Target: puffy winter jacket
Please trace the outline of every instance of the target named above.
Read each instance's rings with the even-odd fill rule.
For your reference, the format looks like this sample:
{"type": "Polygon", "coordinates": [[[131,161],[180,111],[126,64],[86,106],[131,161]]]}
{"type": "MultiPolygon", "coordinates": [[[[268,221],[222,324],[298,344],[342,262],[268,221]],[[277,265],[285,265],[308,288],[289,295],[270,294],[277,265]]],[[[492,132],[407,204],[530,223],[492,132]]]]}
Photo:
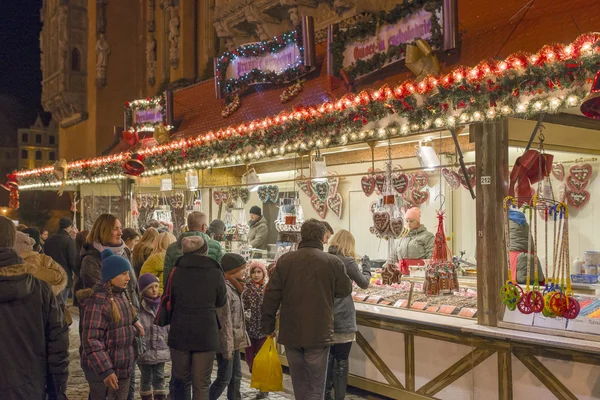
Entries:
{"type": "Polygon", "coordinates": [[[166,252],[152,254],[144,263],[141,269],[140,276],[146,273],[149,273],[157,277],[159,281],[159,285],[160,293],[163,294],[163,276],[166,252]]]}
{"type": "Polygon", "coordinates": [[[427,230],[423,224],[419,228],[409,231],[407,235],[399,240],[397,248],[397,255],[399,260],[406,259],[427,259],[431,258],[433,250],[435,235],[427,230]]]}
{"type": "Polygon", "coordinates": [[[535,246],[530,231],[529,225],[526,221],[523,214],[515,210],[511,210],[509,223],[510,255],[512,278],[520,284],[525,284],[527,280],[527,265],[529,257],[530,269],[530,282],[534,283],[534,273],[537,261],[538,275],[538,282],[542,283],[546,281],[543,271],[543,267],[538,257],[530,254],[528,258],[527,252],[530,251],[532,254],[535,250],[535,246]]]}
{"type": "Polygon", "coordinates": [[[247,239],[250,245],[254,248],[265,250],[267,250],[267,246],[268,226],[267,221],[263,215],[259,220],[255,222],[251,221],[249,224],[250,228],[247,235],[247,239]]]}
{"type": "Polygon", "coordinates": [[[227,293],[227,303],[222,307],[217,309],[217,314],[220,326],[219,332],[219,336],[221,352],[224,356],[231,354],[235,351],[241,350],[250,346],[250,341],[246,329],[244,309],[241,295],[233,285],[228,281],[226,281],[227,293]]]}
{"type": "Polygon", "coordinates": [[[133,325],[134,319],[130,303],[126,296],[124,290],[112,287],[113,298],[121,316],[120,320],[116,322],[113,317],[108,283],[101,283],[90,289],[84,289],[77,292],[82,311],[81,324],[81,338],[83,350],[81,357],[81,366],[88,381],[101,381],[113,373],[117,375],[118,379],[125,379],[130,376],[133,368],[134,354],[133,346],[137,331],[133,325]]]}
{"type": "Polygon", "coordinates": [[[209,249],[207,255],[218,263],[220,263],[223,256],[224,252],[219,242],[210,238],[207,234],[197,231],[183,232],[176,242],[171,244],[167,249],[165,257],[163,276],[162,280],[165,285],[168,279],[169,274],[179,258],[183,255],[182,247],[181,243],[183,238],[193,236],[201,236],[208,244],[209,249]]]}
{"type": "Polygon", "coordinates": [[[145,351],[137,360],[138,364],[145,364],[152,365],[170,361],[170,351],[167,343],[168,335],[168,327],[161,327],[155,324],[154,323],[158,307],[152,307],[142,300],[141,305],[139,318],[145,332],[143,339],[145,346],[145,351]]]}
{"type": "Polygon", "coordinates": [[[38,280],[32,274],[36,267],[23,261],[12,248],[0,248],[0,321],[4,321],[0,330],[0,364],[2,368],[0,375],[0,399],[12,399],[45,400],[48,393],[49,398],[66,399],[65,395],[68,375],[69,353],[69,345],[68,328],[61,309],[48,283],[38,280]]]}
{"type": "Polygon", "coordinates": [[[66,286],[68,281],[66,272],[62,267],[49,256],[33,251],[28,251],[20,254],[26,263],[34,265],[35,269],[32,273],[35,277],[50,284],[52,288],[52,292],[56,296],[62,292],[66,286]]]}

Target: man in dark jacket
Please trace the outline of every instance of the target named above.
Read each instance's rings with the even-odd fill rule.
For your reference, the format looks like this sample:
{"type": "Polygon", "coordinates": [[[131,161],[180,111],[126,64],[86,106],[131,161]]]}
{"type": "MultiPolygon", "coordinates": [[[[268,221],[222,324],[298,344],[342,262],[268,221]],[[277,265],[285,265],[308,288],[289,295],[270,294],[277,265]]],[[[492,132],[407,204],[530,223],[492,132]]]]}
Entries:
{"type": "Polygon", "coordinates": [[[33,277],[32,272],[33,265],[24,263],[13,248],[16,237],[16,230],[13,222],[6,217],[0,216],[0,321],[4,321],[0,330],[0,364],[2,368],[0,375],[0,399],[28,399],[43,400],[47,394],[49,399],[66,399],[66,389],[68,374],[69,353],[68,328],[61,309],[48,284],[33,277]]]}
{"type": "Polygon", "coordinates": [[[73,284],[73,272],[77,262],[77,254],[75,242],[70,236],[70,231],[72,230],[73,224],[72,220],[67,217],[62,217],[59,222],[59,230],[47,240],[44,247],[45,254],[51,257],[56,262],[61,265],[67,274],[68,282],[66,287],[60,296],[63,304],[66,304],[73,284]]]}
{"type": "Polygon", "coordinates": [[[285,346],[291,374],[295,397],[304,400],[320,400],[324,398],[326,372],[329,347],[333,343],[334,323],[334,298],[343,298],[349,296],[352,290],[352,283],[346,274],[343,262],[336,256],[323,252],[323,241],[326,231],[325,225],[315,219],[308,219],[301,227],[301,240],[298,250],[282,255],[279,259],[265,292],[262,310],[261,326],[262,332],[269,335],[274,333],[277,313],[281,305],[280,320],[279,342],[285,346]]]}

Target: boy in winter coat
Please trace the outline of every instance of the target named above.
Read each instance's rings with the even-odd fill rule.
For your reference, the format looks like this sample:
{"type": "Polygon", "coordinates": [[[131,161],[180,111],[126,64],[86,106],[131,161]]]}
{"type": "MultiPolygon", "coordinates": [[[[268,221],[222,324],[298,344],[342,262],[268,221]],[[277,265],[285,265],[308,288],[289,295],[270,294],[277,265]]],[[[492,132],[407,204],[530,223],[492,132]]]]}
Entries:
{"type": "Polygon", "coordinates": [[[145,332],[144,339],[146,351],[138,358],[137,363],[141,372],[140,395],[142,400],[165,400],[169,391],[165,387],[164,371],[165,363],[170,361],[170,352],[167,344],[168,332],[168,327],[163,327],[153,324],[160,304],[159,281],[157,277],[150,273],[146,273],[141,275],[138,281],[141,295],[140,319],[145,332]]]}
{"type": "Polygon", "coordinates": [[[134,324],[136,317],[136,312],[126,289],[130,279],[130,263],[124,258],[114,254],[111,250],[107,249],[102,252],[101,275],[101,281],[92,288],[78,291],[77,295],[81,305],[83,313],[81,320],[82,330],[81,338],[83,350],[81,356],[81,364],[90,388],[90,400],[126,400],[129,392],[129,383],[133,368],[134,354],[133,344],[135,337],[139,334],[134,324]]]}
{"type": "Polygon", "coordinates": [[[240,350],[249,346],[250,342],[246,330],[242,295],[244,288],[242,283],[244,278],[246,267],[246,261],[240,254],[226,253],[220,262],[225,274],[227,293],[227,303],[222,307],[217,309],[217,315],[220,326],[219,335],[221,352],[217,354],[217,362],[218,366],[217,377],[210,387],[210,400],[217,400],[227,387],[227,400],[238,400],[242,398],[240,389],[242,376],[241,367],[241,355],[240,350]]]}

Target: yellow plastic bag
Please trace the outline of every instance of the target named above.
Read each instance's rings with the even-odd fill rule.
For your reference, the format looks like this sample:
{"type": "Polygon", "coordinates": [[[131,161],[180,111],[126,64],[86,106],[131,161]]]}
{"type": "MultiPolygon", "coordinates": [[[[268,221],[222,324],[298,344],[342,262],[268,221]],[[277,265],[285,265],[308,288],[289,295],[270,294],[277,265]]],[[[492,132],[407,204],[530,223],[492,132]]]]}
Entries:
{"type": "Polygon", "coordinates": [[[274,341],[272,337],[268,337],[263,345],[254,359],[252,368],[251,387],[257,389],[262,392],[278,392],[284,390],[283,383],[282,369],[279,357],[274,341]]]}

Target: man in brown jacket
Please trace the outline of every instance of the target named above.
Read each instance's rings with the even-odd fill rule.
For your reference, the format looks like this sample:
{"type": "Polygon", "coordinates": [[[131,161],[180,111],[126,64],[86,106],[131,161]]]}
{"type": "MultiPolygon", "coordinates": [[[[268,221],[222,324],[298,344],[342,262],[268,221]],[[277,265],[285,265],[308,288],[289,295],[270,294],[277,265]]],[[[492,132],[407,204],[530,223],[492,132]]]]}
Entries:
{"type": "Polygon", "coordinates": [[[345,272],[345,267],[339,258],[324,252],[322,241],[326,232],[325,226],[317,219],[309,219],[302,225],[301,238],[298,250],[283,255],[279,259],[265,292],[262,310],[261,328],[264,334],[274,334],[277,312],[281,305],[279,340],[285,346],[296,399],[304,400],[322,400],[324,395],[328,353],[333,339],[334,325],[334,298],[344,298],[351,294],[352,284],[345,272]]]}

